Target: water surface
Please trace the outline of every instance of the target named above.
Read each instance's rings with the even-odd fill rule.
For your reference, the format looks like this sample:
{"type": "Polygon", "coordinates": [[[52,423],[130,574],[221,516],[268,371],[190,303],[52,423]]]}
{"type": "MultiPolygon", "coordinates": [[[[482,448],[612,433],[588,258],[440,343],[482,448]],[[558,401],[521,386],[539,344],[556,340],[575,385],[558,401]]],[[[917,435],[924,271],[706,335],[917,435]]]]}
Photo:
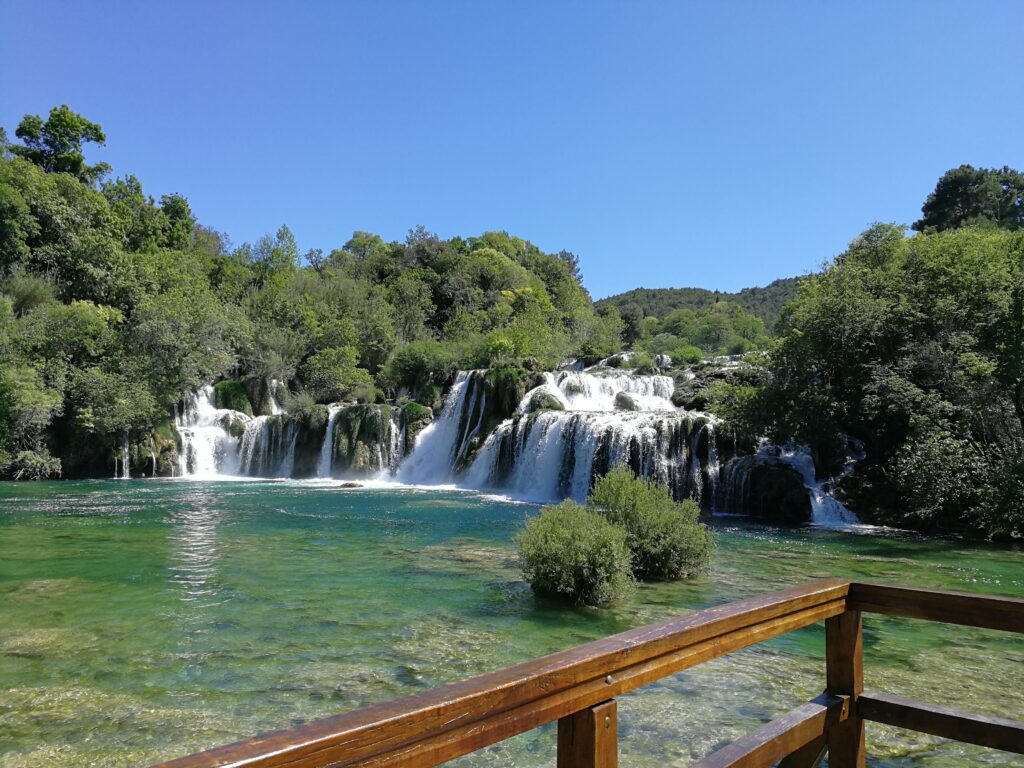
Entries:
{"type": "MultiPolygon", "coordinates": [[[[538,600],[519,579],[510,541],[534,507],[461,492],[373,489],[347,490],[319,483],[128,481],[0,485],[0,766],[140,766],[312,718],[330,715],[523,660],[673,615],[830,575],[1024,597],[1024,551],[892,532],[855,533],[808,528],[775,529],[726,518],[716,524],[718,544],[711,573],[691,583],[644,585],[629,599],[609,610],[573,609],[538,600]]],[[[622,763],[635,766],[684,766],[822,691],[824,634],[820,626],[786,636],[664,680],[619,699],[622,763]]],[[[868,616],[864,633],[868,687],[990,714],[1024,718],[1024,644],[1017,635],[868,616]]],[[[1024,765],[1005,754],[869,725],[870,765],[947,767],[1024,765]]],[[[554,765],[554,728],[547,727],[462,759],[463,765],[554,765]]]]}

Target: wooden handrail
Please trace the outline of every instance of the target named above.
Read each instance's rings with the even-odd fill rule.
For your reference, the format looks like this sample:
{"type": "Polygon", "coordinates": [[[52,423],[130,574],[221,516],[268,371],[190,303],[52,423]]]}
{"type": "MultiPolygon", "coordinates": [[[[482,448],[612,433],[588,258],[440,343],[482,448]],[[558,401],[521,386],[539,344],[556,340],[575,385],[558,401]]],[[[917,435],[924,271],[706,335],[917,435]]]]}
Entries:
{"type": "MultiPolygon", "coordinates": [[[[813,755],[818,740],[827,735],[833,766],[864,765],[863,722],[857,701],[862,689],[860,612],[874,612],[1024,632],[1024,601],[829,579],[723,606],[719,606],[608,637],[524,663],[387,702],[163,763],[154,768],[316,768],[326,766],[434,766],[553,721],[559,720],[559,768],[614,766],[615,737],[595,725],[600,721],[608,728],[614,717],[614,697],[703,662],[811,624],[826,621],[828,673],[826,715],[805,704],[782,730],[780,743],[813,755]]],[[[759,746],[749,760],[727,764],[767,765],[765,754],[777,761],[783,752],[759,746]]],[[[813,759],[793,755],[786,765],[813,765],[813,759]]]]}

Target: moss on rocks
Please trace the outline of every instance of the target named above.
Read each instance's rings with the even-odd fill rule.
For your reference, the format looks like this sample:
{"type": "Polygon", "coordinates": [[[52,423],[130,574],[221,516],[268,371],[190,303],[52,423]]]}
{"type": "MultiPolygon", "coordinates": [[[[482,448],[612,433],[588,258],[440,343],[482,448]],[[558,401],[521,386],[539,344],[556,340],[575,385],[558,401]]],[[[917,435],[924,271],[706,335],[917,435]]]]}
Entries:
{"type": "Polygon", "coordinates": [[[529,402],[529,408],[531,412],[537,411],[548,410],[562,411],[565,410],[565,406],[559,399],[549,392],[540,391],[533,394],[529,402]]]}
{"type": "Polygon", "coordinates": [[[242,384],[235,379],[221,381],[214,385],[214,394],[215,406],[219,409],[235,410],[249,416],[253,416],[253,409],[246,391],[242,384]]]}

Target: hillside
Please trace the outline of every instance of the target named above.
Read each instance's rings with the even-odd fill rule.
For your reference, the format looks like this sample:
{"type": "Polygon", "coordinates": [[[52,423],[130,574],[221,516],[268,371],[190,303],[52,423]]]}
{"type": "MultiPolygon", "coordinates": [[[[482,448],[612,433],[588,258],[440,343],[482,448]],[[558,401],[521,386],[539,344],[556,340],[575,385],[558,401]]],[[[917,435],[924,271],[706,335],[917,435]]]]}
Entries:
{"type": "Polygon", "coordinates": [[[651,316],[662,317],[677,309],[699,310],[720,301],[734,302],[763,321],[767,329],[771,332],[783,306],[796,295],[799,277],[777,279],[765,287],[746,288],[736,293],[719,292],[700,288],[669,288],[655,289],[639,288],[596,301],[596,306],[614,306],[621,310],[630,305],[637,306],[644,317],[651,316]]]}

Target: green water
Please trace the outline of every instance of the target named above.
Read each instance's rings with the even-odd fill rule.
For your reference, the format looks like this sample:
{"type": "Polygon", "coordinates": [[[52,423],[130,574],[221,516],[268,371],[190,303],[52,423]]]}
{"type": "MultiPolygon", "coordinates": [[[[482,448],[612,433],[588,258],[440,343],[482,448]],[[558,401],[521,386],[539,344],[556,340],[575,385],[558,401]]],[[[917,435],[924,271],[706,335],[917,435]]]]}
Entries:
{"type": "MultiPolygon", "coordinates": [[[[730,521],[717,525],[718,548],[711,573],[693,583],[644,586],[630,600],[610,610],[569,609],[537,600],[518,578],[509,541],[533,508],[461,493],[381,489],[346,490],[300,483],[206,483],[141,481],[0,485],[0,766],[140,766],[312,718],[325,716],[506,665],[680,613],[832,574],[1024,597],[1024,551],[895,533],[859,534],[812,529],[771,529],[730,521]]],[[[823,630],[815,626],[677,675],[619,699],[623,765],[684,766],[821,691],[823,684],[823,630]]],[[[865,633],[867,687],[986,713],[1024,718],[1024,642],[1009,634],[868,616],[865,633]]],[[[1024,765],[1009,755],[869,725],[870,764],[880,766],[1024,765]]],[[[554,765],[554,728],[546,727],[462,759],[462,765],[554,765]]]]}

